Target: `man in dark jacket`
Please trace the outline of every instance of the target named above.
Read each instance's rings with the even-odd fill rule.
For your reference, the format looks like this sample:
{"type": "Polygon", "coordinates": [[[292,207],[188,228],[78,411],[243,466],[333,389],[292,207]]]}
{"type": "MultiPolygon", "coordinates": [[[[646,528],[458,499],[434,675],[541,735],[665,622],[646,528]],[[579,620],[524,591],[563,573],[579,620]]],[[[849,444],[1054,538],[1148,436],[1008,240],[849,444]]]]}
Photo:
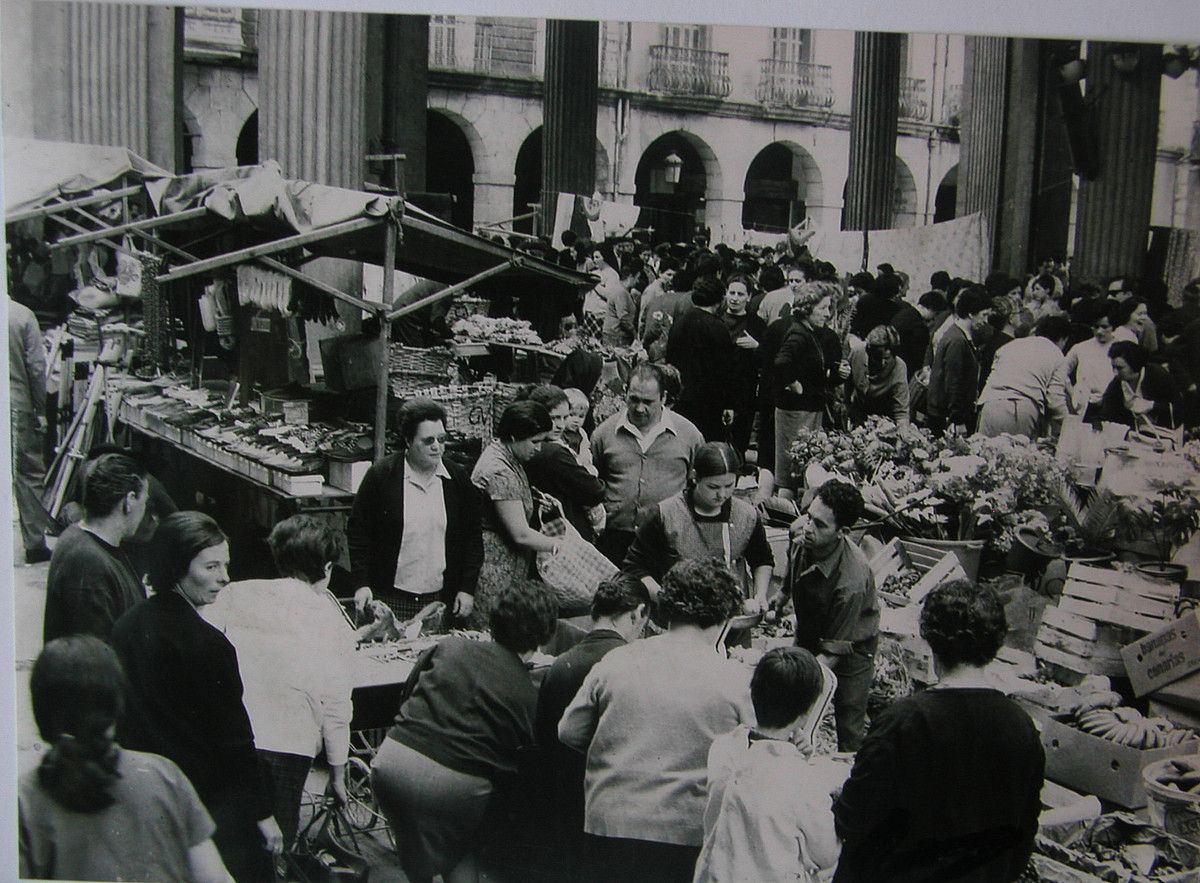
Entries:
{"type": "Polygon", "coordinates": [[[479,495],[463,469],[442,459],[445,446],[445,411],[431,399],[409,399],[400,410],[398,424],[405,450],[372,466],[358,489],[349,520],[348,539],[352,585],[357,588],[355,599],[360,609],[372,598],[385,602],[401,620],[410,618],[432,601],[443,601],[455,618],[464,619],[470,615],[483,557],[479,495]]]}
{"type": "Polygon", "coordinates": [[[864,340],[871,330],[880,325],[890,325],[900,305],[896,299],[899,292],[901,281],[897,275],[880,275],[874,282],[873,286],[860,296],[855,306],[850,328],[851,333],[864,340]]]}
{"type": "Polygon", "coordinates": [[[705,275],[696,280],[692,294],[692,307],[671,326],[664,359],[680,371],[683,387],[674,410],[695,424],[707,441],[723,441],[729,424],[733,417],[730,379],[733,375],[736,356],[735,346],[723,322],[714,314],[723,298],[724,288],[716,277],[705,275]]]}
{"type": "Polygon", "coordinates": [[[961,291],[955,302],[954,317],[935,347],[931,368],[927,403],[930,428],[938,434],[950,426],[963,435],[970,432],[975,423],[975,403],[978,391],[979,364],[973,340],[976,328],[987,321],[990,304],[985,290],[980,286],[972,286],[961,291]]]}
{"type": "Polygon", "coordinates": [[[929,345],[930,333],[926,320],[918,307],[906,301],[900,301],[890,323],[900,337],[899,349],[896,354],[904,362],[910,379],[924,366],[924,356],[929,345]]]}

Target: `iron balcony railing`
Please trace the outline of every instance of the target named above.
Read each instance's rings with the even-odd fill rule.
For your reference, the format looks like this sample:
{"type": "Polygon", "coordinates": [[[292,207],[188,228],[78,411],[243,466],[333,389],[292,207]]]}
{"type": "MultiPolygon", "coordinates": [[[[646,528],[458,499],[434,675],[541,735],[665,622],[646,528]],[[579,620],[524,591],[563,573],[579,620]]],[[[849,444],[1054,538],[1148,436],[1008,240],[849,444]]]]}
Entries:
{"type": "Polygon", "coordinates": [[[920,78],[902,77],[900,82],[899,105],[899,116],[904,119],[917,120],[927,119],[929,110],[928,91],[926,80],[920,78]]]}
{"type": "Polygon", "coordinates": [[[828,108],[834,103],[830,66],[783,60],[770,58],[760,60],[760,77],[756,95],[759,102],[771,107],[802,108],[828,108]]]}
{"type": "Polygon", "coordinates": [[[650,49],[650,66],[646,84],[649,91],[669,94],[721,98],[727,97],[730,91],[728,53],[666,45],[652,45],[650,49]]]}

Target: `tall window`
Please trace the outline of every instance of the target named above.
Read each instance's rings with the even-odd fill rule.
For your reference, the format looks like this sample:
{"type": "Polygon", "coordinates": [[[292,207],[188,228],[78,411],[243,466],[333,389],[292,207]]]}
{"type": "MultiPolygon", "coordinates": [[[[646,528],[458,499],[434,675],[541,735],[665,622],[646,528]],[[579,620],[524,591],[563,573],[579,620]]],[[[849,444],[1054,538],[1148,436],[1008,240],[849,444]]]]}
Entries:
{"type": "Polygon", "coordinates": [[[705,25],[663,25],[662,30],[662,43],[669,46],[690,49],[707,49],[709,45],[709,27],[705,25]]]}
{"type": "Polygon", "coordinates": [[[790,28],[772,28],[772,51],[771,58],[776,61],[803,63],[810,63],[812,54],[812,31],[808,29],[790,28]]]}

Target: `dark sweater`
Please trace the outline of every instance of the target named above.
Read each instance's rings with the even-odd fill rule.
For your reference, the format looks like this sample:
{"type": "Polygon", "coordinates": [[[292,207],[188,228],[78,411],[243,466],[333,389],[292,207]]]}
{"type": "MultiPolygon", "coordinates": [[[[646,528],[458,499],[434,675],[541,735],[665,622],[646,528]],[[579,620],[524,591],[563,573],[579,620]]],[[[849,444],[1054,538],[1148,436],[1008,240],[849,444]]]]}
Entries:
{"type": "Polygon", "coordinates": [[[734,373],[736,349],[723,321],[716,315],[694,306],[676,320],[670,331],[665,354],[666,361],[678,369],[681,375],[682,389],[676,409],[696,422],[689,412],[718,412],[733,405],[733,392],[728,382],[734,373]]]}
{"type": "Polygon", "coordinates": [[[866,293],[861,296],[855,305],[854,312],[849,331],[864,340],[868,333],[877,326],[889,324],[899,307],[899,302],[889,297],[874,293],[866,293]]]}
{"type": "Polygon", "coordinates": [[[587,471],[564,445],[552,442],[545,442],[524,467],[532,486],[556,498],[562,503],[564,516],[573,525],[583,538],[591,542],[595,535],[587,515],[589,509],[603,502],[605,495],[605,485],[600,479],[587,471]]]}
{"type": "MultiPolygon", "coordinates": [[[[656,508],[651,516],[639,528],[622,567],[624,572],[640,577],[648,575],[660,582],[670,568],[680,560],[667,535],[660,509],[656,508]]],[[[774,565],[774,556],[760,519],[755,525],[749,541],[743,551],[734,550],[735,558],[743,557],[752,574],[758,567],[774,565]]],[[[728,501],[717,515],[702,515],[692,510],[692,514],[697,524],[729,522],[731,505],[728,501]]]]}
{"type": "Polygon", "coordinates": [[[64,531],[55,547],[48,573],[43,635],[44,644],[66,635],[91,634],[109,642],[114,623],[127,611],[146,599],[146,591],[125,552],[77,525],[72,525],[64,531]]]}
{"type": "Polygon", "coordinates": [[[409,679],[410,692],[387,736],[450,769],[466,774],[495,779],[498,774],[517,772],[517,750],[533,745],[533,721],[538,696],[525,665],[516,654],[496,643],[450,637],[421,655],[409,679]]]}
{"type": "Polygon", "coordinates": [[[954,424],[963,424],[973,429],[978,383],[979,364],[975,348],[963,330],[956,324],[947,330],[938,342],[931,365],[927,404],[929,416],[943,418],[954,424]]]}
{"type": "Polygon", "coordinates": [[[834,803],[835,824],[843,845],[835,883],[935,880],[1007,882],[1017,879],[1028,861],[1037,827],[1044,770],[1044,754],[1035,725],[1021,708],[997,691],[982,689],[932,689],[898,701],[874,720],[839,798],[834,803]]]}
{"type": "Polygon", "coordinates": [[[773,381],[775,396],[775,406],[783,410],[814,412],[820,411],[825,407],[828,376],[828,369],[821,344],[814,329],[803,321],[794,321],[788,329],[774,360],[773,381]],[[795,393],[787,388],[795,381],[800,381],[802,393],[795,393]]]}
{"type": "Polygon", "coordinates": [[[268,818],[272,814],[270,790],[260,777],[252,728],[242,700],[243,688],[235,649],[222,633],[202,619],[186,599],[174,592],[154,595],[125,614],[113,627],[112,640],[129,682],[126,710],[118,726],[118,741],[123,747],[159,754],[175,762],[189,778],[209,810],[219,818],[228,818],[230,813],[241,814],[248,821],[268,818]]]}
{"type": "Polygon", "coordinates": [[[930,330],[925,320],[914,306],[906,302],[901,302],[890,322],[900,336],[900,350],[897,354],[904,362],[908,370],[908,377],[912,377],[923,367],[930,340],[930,330]]]}

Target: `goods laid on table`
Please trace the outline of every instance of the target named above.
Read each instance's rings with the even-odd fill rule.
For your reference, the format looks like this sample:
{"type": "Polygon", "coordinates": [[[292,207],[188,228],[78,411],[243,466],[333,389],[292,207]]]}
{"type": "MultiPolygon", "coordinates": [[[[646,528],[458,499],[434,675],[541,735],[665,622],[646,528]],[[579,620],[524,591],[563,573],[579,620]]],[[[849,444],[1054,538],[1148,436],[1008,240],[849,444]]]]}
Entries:
{"type": "Polygon", "coordinates": [[[530,323],[524,320],[502,317],[494,318],[483,315],[473,315],[454,322],[451,330],[457,340],[468,342],[503,343],[518,345],[541,346],[543,342],[530,323]]]}
{"type": "Polygon", "coordinates": [[[259,406],[227,406],[223,396],[212,390],[197,390],[162,379],[153,384],[129,385],[117,413],[124,422],[175,443],[224,468],[300,496],[320,494],[330,459],[369,458],[372,447],[369,424],[316,422],[303,424],[288,423],[286,414],[264,414],[259,406]]]}
{"type": "Polygon", "coordinates": [[[1153,880],[1162,883],[1193,883],[1200,878],[1200,847],[1130,814],[1114,813],[1101,816],[1088,822],[1044,827],[1037,835],[1031,865],[1033,874],[1027,873],[1021,880],[1055,881],[1059,883],[1082,883],[1099,880],[1114,883],[1146,883],[1153,880]]]}

